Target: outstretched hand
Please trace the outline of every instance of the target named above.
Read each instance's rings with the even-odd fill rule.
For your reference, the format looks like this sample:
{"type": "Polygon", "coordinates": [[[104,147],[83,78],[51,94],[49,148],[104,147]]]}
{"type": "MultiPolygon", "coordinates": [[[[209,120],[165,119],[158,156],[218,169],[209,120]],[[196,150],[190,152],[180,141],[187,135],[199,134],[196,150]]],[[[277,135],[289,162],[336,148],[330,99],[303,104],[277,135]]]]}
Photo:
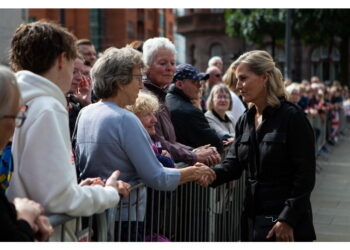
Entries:
{"type": "Polygon", "coordinates": [[[197,163],[193,165],[196,167],[200,170],[198,174],[198,178],[196,179],[196,183],[204,187],[206,187],[210,184],[216,179],[216,175],[214,171],[212,169],[205,165],[201,163],[197,162],[197,163]]]}
{"type": "Polygon", "coordinates": [[[216,148],[217,147],[210,146],[210,144],[196,148],[198,149],[195,152],[197,157],[197,161],[204,163],[209,166],[212,166],[217,164],[220,163],[221,159],[221,157],[216,148]]]}

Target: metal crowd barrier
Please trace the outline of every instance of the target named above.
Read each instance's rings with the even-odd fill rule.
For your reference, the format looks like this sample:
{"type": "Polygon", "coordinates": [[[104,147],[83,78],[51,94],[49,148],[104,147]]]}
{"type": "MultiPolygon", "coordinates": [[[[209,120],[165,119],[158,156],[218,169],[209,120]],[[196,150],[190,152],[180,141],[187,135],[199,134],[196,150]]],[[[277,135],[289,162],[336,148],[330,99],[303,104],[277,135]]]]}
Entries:
{"type": "MultiPolygon", "coordinates": [[[[222,185],[216,188],[205,188],[193,183],[188,183],[180,186],[174,191],[158,191],[147,187],[147,205],[144,220],[138,221],[121,221],[121,202],[115,207],[107,210],[103,213],[89,217],[72,217],[64,215],[52,215],[48,217],[53,227],[61,226],[61,241],[65,241],[64,226],[66,222],[76,220],[77,224],[76,235],[78,241],[97,241],[101,242],[110,241],[170,241],[179,242],[188,241],[195,242],[218,241],[240,241],[240,232],[241,214],[243,206],[244,186],[244,175],[240,180],[222,185]],[[85,223],[81,223],[85,219],[85,223]]],[[[130,195],[136,195],[136,206],[138,211],[138,198],[141,189],[146,188],[143,182],[133,186],[130,195]]],[[[131,209],[131,205],[129,201],[128,207],[130,215],[131,209]]]]}
{"type": "Polygon", "coordinates": [[[313,116],[307,115],[308,119],[315,132],[316,138],[316,146],[315,144],[316,153],[319,153],[323,147],[324,146],[326,145],[327,141],[327,116],[325,115],[320,116],[320,115],[313,116]]]}
{"type": "MultiPolygon", "coordinates": [[[[116,230],[114,241],[166,241],[181,242],[188,241],[192,242],[215,241],[240,241],[240,231],[241,215],[243,207],[244,185],[244,175],[240,180],[225,184],[215,188],[204,188],[192,182],[180,186],[174,191],[159,191],[148,188],[147,190],[148,198],[144,221],[132,221],[116,222],[115,227],[127,231],[127,236],[121,236],[122,230],[116,230]]],[[[140,188],[144,188],[144,184],[139,184],[132,195],[139,195],[140,188]]],[[[109,229],[106,231],[114,231],[109,229]]]]}

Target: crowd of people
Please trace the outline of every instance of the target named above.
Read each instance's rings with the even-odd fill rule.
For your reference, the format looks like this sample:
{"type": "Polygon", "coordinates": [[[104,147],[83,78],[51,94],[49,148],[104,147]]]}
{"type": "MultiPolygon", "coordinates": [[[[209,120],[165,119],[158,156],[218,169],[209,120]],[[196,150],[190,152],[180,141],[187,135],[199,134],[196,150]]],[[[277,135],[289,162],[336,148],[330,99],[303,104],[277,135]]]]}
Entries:
{"type": "MultiPolygon", "coordinates": [[[[175,190],[181,183],[194,182],[205,187],[214,187],[241,177],[243,170],[247,172],[246,201],[243,216],[242,240],[251,241],[277,240],[282,241],[315,241],[310,200],[310,194],[314,186],[316,161],[315,144],[320,135],[319,128],[311,126],[308,117],[319,116],[327,118],[327,142],[336,144],[340,129],[339,111],[343,110],[350,118],[350,102],[348,89],[336,82],[327,86],[317,78],[286,86],[279,71],[270,55],[264,51],[251,51],[244,54],[232,63],[224,73],[223,63],[220,57],[210,58],[206,72],[201,72],[190,64],[175,65],[176,49],[169,39],[161,37],[131,43],[122,48],[107,48],[98,58],[93,44],[87,39],[78,40],[64,28],[51,22],[39,21],[19,25],[12,39],[10,53],[10,68],[0,67],[0,134],[2,154],[1,160],[1,220],[7,224],[1,227],[0,241],[59,240],[60,228],[52,228],[45,214],[59,213],[74,216],[89,216],[115,206],[121,201],[121,238],[130,219],[132,226],[131,231],[135,240],[143,241],[142,223],[146,217],[147,192],[145,187],[137,197],[129,183],[141,182],[156,190],[175,190]],[[179,161],[188,165],[183,168],[176,167],[179,161]]],[[[71,221],[63,228],[67,239],[75,242],[76,221],[71,221]]]]}

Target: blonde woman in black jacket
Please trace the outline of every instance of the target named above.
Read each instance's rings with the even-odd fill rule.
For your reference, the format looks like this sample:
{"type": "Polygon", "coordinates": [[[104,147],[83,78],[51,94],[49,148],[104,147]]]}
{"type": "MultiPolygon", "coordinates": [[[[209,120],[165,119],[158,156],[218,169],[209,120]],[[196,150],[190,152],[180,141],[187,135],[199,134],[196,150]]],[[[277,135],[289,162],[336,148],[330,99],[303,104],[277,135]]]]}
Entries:
{"type": "Polygon", "coordinates": [[[316,239],[312,218],[310,195],[315,183],[315,143],[313,130],[303,112],[293,104],[285,100],[286,95],[280,71],[276,67],[272,58],[266,51],[250,51],[239,57],[234,63],[234,70],[238,79],[237,88],[244,101],[249,103],[250,109],[244,114],[240,118],[235,129],[236,138],[225,160],[220,166],[215,168],[217,179],[210,185],[214,187],[241,177],[244,170],[246,171],[246,199],[243,217],[242,240],[253,241],[312,241],[316,239]]]}

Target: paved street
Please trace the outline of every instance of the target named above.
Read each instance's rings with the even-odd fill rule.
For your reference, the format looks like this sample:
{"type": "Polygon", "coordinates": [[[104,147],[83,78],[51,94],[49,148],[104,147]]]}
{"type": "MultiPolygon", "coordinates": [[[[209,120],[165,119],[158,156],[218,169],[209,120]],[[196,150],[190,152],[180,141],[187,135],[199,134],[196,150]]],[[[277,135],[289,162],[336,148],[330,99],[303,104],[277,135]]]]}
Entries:
{"type": "Polygon", "coordinates": [[[317,241],[343,241],[350,242],[350,132],[348,131],[345,136],[341,137],[338,144],[335,146],[327,146],[333,151],[329,154],[326,154],[318,158],[318,164],[321,169],[316,176],[316,185],[311,197],[314,215],[314,221],[317,237],[317,241]]]}

